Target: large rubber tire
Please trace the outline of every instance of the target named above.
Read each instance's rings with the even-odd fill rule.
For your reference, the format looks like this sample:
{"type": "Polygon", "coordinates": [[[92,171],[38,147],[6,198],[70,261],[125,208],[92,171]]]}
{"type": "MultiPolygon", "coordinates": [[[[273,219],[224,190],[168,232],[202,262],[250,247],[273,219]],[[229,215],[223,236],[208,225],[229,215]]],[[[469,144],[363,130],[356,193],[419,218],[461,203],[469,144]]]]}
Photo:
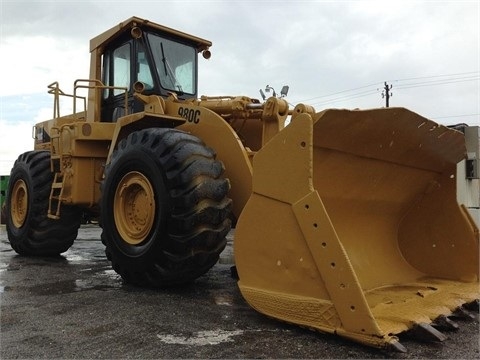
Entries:
{"type": "Polygon", "coordinates": [[[50,151],[30,151],[24,153],[17,158],[11,171],[6,199],[6,227],[9,240],[12,247],[18,254],[34,256],[56,256],[66,251],[70,248],[77,236],[80,223],[80,214],[77,208],[69,206],[61,206],[61,219],[55,220],[47,218],[50,191],[53,180],[53,174],[50,170],[50,151]]]}
{"type": "Polygon", "coordinates": [[[189,282],[206,273],[217,261],[226,244],[226,237],[231,227],[230,215],[232,202],[227,196],[230,186],[229,181],[223,177],[224,168],[222,163],[216,160],[214,151],[206,146],[196,137],[179,130],[152,128],[132,133],[120,142],[105,170],[105,179],[102,185],[101,213],[102,239],[106,247],[106,254],[114,269],[127,283],[150,287],[158,287],[189,282]]]}

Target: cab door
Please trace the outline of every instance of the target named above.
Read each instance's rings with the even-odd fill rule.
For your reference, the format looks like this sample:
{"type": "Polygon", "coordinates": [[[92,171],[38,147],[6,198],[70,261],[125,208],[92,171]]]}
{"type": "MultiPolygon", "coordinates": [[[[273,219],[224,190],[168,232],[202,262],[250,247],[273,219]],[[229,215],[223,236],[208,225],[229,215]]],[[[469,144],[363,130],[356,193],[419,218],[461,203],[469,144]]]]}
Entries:
{"type": "Polygon", "coordinates": [[[112,88],[104,89],[102,96],[102,101],[101,120],[107,122],[114,122],[124,115],[136,112],[143,111],[143,104],[133,98],[133,84],[137,81],[141,81],[145,87],[145,93],[154,92],[154,83],[146,49],[141,39],[131,39],[128,41],[121,43],[109,50],[105,51],[103,58],[103,83],[112,88]],[[125,108],[125,88],[127,92],[127,112],[125,108]]]}

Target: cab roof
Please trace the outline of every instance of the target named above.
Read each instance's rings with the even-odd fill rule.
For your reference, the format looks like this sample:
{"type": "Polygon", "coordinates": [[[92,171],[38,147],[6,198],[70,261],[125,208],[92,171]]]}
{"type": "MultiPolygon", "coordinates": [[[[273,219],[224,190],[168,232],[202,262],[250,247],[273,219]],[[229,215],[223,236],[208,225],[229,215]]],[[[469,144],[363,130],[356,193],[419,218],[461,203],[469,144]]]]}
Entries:
{"type": "Polygon", "coordinates": [[[151,29],[175,36],[184,39],[188,42],[194,44],[199,52],[206,50],[213,44],[209,41],[171,28],[137,17],[131,17],[90,40],[90,52],[101,47],[106,43],[111,41],[125,32],[130,30],[135,27],[139,27],[143,29],[151,29]]]}

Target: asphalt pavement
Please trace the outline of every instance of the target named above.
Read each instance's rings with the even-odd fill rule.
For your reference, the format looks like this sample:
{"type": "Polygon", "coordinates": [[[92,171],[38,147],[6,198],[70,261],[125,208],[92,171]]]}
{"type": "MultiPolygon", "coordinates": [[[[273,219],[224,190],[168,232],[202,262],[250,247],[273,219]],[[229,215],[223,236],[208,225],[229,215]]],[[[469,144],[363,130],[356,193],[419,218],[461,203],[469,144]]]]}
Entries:
{"type": "Polygon", "coordinates": [[[363,346],[332,335],[315,332],[268,318],[254,311],[243,299],[231,274],[233,262],[231,234],[229,243],[218,264],[195,282],[186,286],[157,290],[140,288],[124,284],[121,279],[111,268],[100,240],[100,229],[93,225],[81,226],[78,238],[70,250],[57,258],[27,257],[18,256],[10,247],[4,226],[0,224],[0,359],[142,359],[175,358],[238,358],[355,359],[378,358],[413,359],[425,358],[448,359],[479,359],[480,354],[478,313],[475,319],[459,320],[460,329],[446,333],[449,339],[441,343],[420,343],[404,335],[400,335],[400,341],[407,349],[406,353],[388,352],[363,346]]]}

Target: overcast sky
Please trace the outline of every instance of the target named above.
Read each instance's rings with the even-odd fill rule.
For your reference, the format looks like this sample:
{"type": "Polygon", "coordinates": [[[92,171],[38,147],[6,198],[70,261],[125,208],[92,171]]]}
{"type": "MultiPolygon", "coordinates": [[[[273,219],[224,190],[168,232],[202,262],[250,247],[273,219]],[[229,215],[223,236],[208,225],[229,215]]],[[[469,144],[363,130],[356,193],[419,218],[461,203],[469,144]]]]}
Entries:
{"type": "Polygon", "coordinates": [[[443,124],[465,123],[480,126],[480,1],[301,1],[232,0],[176,1],[137,1],[76,0],[44,1],[0,0],[0,175],[9,174],[13,162],[19,154],[32,148],[31,129],[36,122],[51,118],[53,99],[46,93],[48,84],[58,80],[64,92],[71,92],[74,79],[89,77],[89,39],[132,16],[138,16],[213,41],[210,60],[200,59],[199,95],[242,95],[259,98],[259,90],[269,84],[279,92],[283,85],[289,85],[290,89],[287,99],[291,104],[302,102],[312,105],[318,110],[326,108],[370,108],[386,106],[381,92],[385,82],[392,86],[390,106],[403,106],[443,124]]]}

